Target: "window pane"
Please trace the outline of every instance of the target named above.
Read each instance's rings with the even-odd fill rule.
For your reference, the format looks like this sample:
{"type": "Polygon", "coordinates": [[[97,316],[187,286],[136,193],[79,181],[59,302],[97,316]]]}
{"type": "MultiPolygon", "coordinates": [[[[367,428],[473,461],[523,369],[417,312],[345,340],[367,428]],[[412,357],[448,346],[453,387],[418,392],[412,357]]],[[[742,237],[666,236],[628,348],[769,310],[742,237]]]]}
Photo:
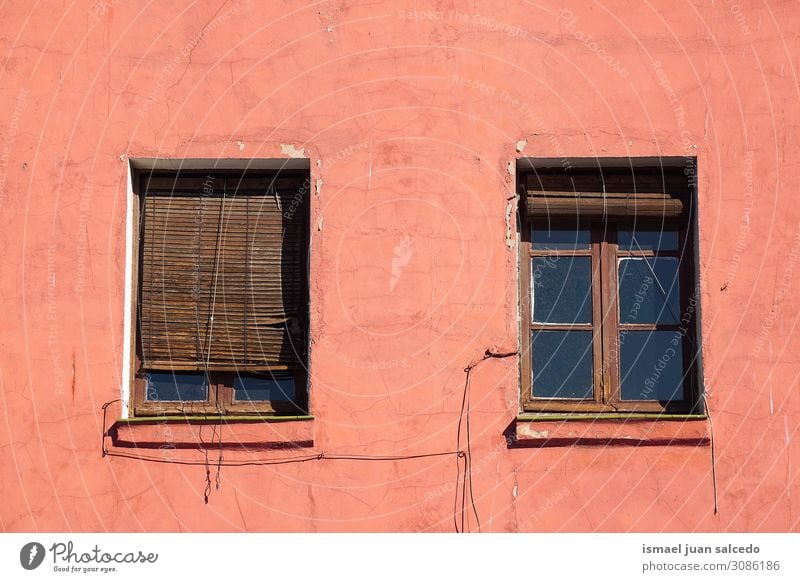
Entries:
{"type": "Polygon", "coordinates": [[[290,376],[268,375],[263,376],[251,375],[237,375],[234,382],[234,399],[240,401],[290,401],[294,399],[295,393],[294,378],[290,376]]]}
{"type": "Polygon", "coordinates": [[[646,229],[626,230],[620,229],[618,232],[618,244],[620,249],[626,250],[678,251],[678,231],[673,229],[646,229]]]}
{"type": "Polygon", "coordinates": [[[590,244],[590,233],[589,229],[550,229],[546,227],[532,227],[532,235],[533,248],[538,249],[565,249],[569,250],[580,249],[588,249],[590,244]]]}
{"type": "Polygon", "coordinates": [[[147,389],[146,400],[151,401],[204,401],[208,399],[208,382],[206,376],[201,373],[150,373],[145,376],[147,383],[147,389]]]}
{"type": "Polygon", "coordinates": [[[592,331],[537,331],[532,334],[533,396],[545,398],[574,398],[578,399],[593,398],[593,370],[592,331]]]}
{"type": "Polygon", "coordinates": [[[532,287],[533,321],[539,323],[592,323],[591,286],[591,257],[568,257],[552,256],[550,257],[533,257],[532,262],[532,287]]]}
{"type": "Polygon", "coordinates": [[[682,335],[677,331],[633,331],[623,330],[620,334],[620,352],[621,398],[625,400],[651,400],[658,401],[683,400],[683,384],[682,335]]]}
{"type": "Polygon", "coordinates": [[[619,311],[620,323],[628,323],[675,324],[679,323],[680,303],[680,286],[678,274],[679,260],[673,257],[641,258],[623,258],[619,260],[618,280],[619,284],[619,311]]]}

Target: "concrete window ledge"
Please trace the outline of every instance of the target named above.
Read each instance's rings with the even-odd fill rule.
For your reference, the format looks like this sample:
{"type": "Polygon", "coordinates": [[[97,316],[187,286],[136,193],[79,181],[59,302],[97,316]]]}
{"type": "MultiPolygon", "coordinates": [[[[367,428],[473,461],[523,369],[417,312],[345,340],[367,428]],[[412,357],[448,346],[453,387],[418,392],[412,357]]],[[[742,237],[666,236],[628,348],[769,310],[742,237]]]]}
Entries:
{"type": "Polygon", "coordinates": [[[229,449],[252,450],[305,448],[313,446],[314,422],[311,416],[294,417],[156,417],[120,419],[107,431],[115,448],[159,449],[229,449]]]}
{"type": "Polygon", "coordinates": [[[520,447],[601,446],[617,445],[628,446],[709,446],[711,438],[709,422],[704,415],[670,415],[639,417],[635,416],[617,415],[610,417],[591,416],[559,417],[548,417],[544,415],[520,415],[515,422],[515,444],[520,447]]]}

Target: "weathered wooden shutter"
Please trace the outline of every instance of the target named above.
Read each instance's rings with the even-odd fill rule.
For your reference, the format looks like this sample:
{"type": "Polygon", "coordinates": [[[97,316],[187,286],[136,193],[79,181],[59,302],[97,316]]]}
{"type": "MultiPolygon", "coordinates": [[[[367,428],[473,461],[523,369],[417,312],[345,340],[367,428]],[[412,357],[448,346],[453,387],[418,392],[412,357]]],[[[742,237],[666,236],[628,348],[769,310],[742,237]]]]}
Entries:
{"type": "Polygon", "coordinates": [[[657,217],[670,218],[686,216],[688,208],[688,179],[682,171],[651,169],[637,169],[634,173],[630,169],[592,170],[553,170],[528,173],[525,180],[526,209],[530,218],[584,217],[589,218],[622,217],[657,217]]]}
{"type": "Polygon", "coordinates": [[[198,177],[184,178],[150,177],[141,194],[141,222],[139,323],[141,360],[145,369],[184,370],[235,370],[244,371],[294,369],[302,365],[305,356],[307,315],[306,248],[308,183],[301,177],[284,178],[198,177]]]}

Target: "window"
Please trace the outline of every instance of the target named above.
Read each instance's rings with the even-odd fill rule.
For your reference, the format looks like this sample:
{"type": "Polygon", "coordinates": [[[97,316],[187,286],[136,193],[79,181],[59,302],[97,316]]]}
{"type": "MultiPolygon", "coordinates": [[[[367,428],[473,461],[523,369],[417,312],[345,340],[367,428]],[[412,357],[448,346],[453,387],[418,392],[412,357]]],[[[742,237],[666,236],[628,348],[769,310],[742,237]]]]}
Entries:
{"type": "Polygon", "coordinates": [[[145,173],[139,176],[135,219],[138,226],[136,329],[133,398],[134,415],[187,414],[304,414],[307,408],[308,285],[307,278],[309,172],[283,171],[279,172],[162,172],[145,173]]]}
{"type": "Polygon", "coordinates": [[[565,164],[554,167],[536,167],[520,173],[520,186],[523,196],[520,243],[522,344],[522,404],[525,411],[690,413],[698,409],[699,389],[697,355],[694,242],[692,222],[693,166],[667,167],[657,164],[634,167],[599,163],[594,159],[594,168],[565,164]]]}

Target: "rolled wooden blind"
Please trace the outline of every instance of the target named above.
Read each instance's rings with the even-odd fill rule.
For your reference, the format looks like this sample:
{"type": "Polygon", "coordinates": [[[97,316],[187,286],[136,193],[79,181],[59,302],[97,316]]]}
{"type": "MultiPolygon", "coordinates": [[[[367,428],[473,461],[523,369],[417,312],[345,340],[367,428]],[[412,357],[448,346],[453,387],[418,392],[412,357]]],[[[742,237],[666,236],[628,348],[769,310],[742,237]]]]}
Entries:
{"type": "Polygon", "coordinates": [[[533,172],[526,175],[523,182],[526,190],[526,209],[529,217],[535,218],[579,216],[589,218],[624,217],[659,217],[670,218],[686,216],[688,209],[688,180],[682,171],[666,170],[639,170],[635,172],[616,169],[614,170],[533,172]]]}
{"type": "Polygon", "coordinates": [[[307,313],[306,248],[307,221],[305,207],[309,184],[301,178],[280,179],[270,178],[248,179],[209,176],[204,178],[151,178],[141,197],[141,228],[139,330],[142,364],[145,369],[185,370],[233,370],[246,371],[294,369],[301,365],[305,354],[307,313]]]}

